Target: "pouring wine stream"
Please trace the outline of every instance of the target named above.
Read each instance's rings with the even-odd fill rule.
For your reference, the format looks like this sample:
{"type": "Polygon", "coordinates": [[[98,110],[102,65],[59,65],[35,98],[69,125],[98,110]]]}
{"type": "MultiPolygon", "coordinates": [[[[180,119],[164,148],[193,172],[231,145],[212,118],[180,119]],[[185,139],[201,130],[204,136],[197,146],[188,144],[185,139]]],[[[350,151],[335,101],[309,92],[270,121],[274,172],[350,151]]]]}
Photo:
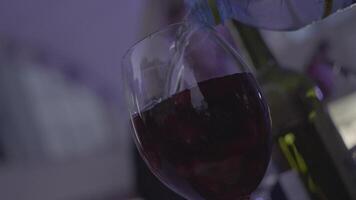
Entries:
{"type": "Polygon", "coordinates": [[[191,36],[194,32],[196,30],[195,25],[190,22],[186,21],[184,21],[179,28],[177,33],[175,35],[175,39],[170,49],[173,53],[172,59],[170,60],[168,68],[167,77],[168,80],[166,81],[164,98],[168,98],[179,90],[179,87],[182,82],[182,75],[184,70],[184,66],[183,59],[185,52],[186,48],[189,44],[191,36]]]}

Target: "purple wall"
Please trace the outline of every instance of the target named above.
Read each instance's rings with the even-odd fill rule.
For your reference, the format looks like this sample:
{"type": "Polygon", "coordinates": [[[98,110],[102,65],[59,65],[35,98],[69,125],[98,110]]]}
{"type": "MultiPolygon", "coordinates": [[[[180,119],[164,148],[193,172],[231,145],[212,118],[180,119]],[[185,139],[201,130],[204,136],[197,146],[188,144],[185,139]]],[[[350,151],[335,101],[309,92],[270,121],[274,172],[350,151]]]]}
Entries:
{"type": "MultiPolygon", "coordinates": [[[[137,0],[60,0],[56,1],[46,0],[0,0],[0,44],[2,37],[13,39],[23,44],[38,48],[51,56],[63,58],[59,63],[73,63],[73,65],[57,65],[48,67],[73,68],[80,73],[84,83],[97,90],[114,96],[114,105],[123,106],[120,90],[120,65],[123,54],[133,43],[139,39],[139,32],[142,28],[142,10],[147,1],[137,0]]],[[[115,125],[112,131],[113,139],[117,139],[114,144],[118,146],[110,152],[105,151],[91,154],[75,159],[58,162],[40,162],[29,165],[0,165],[0,199],[37,199],[88,199],[95,198],[87,195],[104,195],[108,194],[129,195],[133,189],[133,182],[131,160],[131,144],[127,133],[128,117],[119,113],[109,113],[115,116],[107,122],[115,125]]],[[[59,133],[64,130],[59,127],[59,133]]]]}
{"type": "Polygon", "coordinates": [[[42,47],[46,50],[50,50],[50,53],[58,54],[76,63],[87,82],[100,91],[110,93],[119,94],[112,91],[117,91],[119,83],[119,69],[122,56],[127,48],[138,38],[138,32],[142,24],[140,22],[142,16],[140,15],[143,5],[142,0],[107,0],[103,1],[95,0],[63,0],[59,1],[37,0],[0,0],[0,36],[2,35],[42,47]]]}

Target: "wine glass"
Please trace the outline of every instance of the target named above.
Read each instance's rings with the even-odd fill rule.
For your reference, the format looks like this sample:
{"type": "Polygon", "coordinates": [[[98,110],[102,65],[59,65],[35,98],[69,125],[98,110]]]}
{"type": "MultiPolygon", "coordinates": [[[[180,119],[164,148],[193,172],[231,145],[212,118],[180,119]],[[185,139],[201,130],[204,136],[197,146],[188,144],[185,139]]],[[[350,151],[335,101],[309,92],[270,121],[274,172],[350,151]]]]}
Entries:
{"type": "Polygon", "coordinates": [[[164,29],[150,35],[133,46],[126,54],[123,61],[123,76],[128,106],[134,130],[135,143],[141,155],[154,175],[168,187],[187,199],[196,200],[220,200],[249,199],[249,195],[255,190],[263,177],[270,158],[271,127],[269,110],[254,77],[239,55],[218,33],[215,29],[204,25],[195,25],[184,23],[170,25],[164,29]]]}

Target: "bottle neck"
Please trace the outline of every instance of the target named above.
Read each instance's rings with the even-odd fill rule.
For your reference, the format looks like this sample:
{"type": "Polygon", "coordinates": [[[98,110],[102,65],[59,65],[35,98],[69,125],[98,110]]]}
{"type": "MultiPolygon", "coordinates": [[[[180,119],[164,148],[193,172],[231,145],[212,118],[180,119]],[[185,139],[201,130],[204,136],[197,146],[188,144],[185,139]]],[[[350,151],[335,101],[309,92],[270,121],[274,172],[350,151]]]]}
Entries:
{"type": "Polygon", "coordinates": [[[189,8],[189,12],[187,16],[187,20],[194,23],[205,24],[212,26],[215,25],[215,20],[208,3],[207,0],[186,0],[186,4],[187,4],[189,8]]]}
{"type": "Polygon", "coordinates": [[[262,71],[269,70],[272,68],[278,68],[278,62],[270,51],[262,36],[258,30],[254,28],[241,23],[237,21],[233,20],[233,22],[238,31],[243,44],[248,52],[252,62],[257,71],[262,71]]]}
{"type": "Polygon", "coordinates": [[[213,26],[223,23],[226,19],[232,18],[230,10],[232,9],[230,5],[229,0],[186,0],[186,2],[189,8],[190,8],[190,12],[188,16],[189,20],[197,21],[199,23],[204,23],[213,26]]]}
{"type": "Polygon", "coordinates": [[[210,11],[214,19],[214,24],[220,24],[221,22],[221,17],[219,13],[219,10],[217,4],[217,0],[206,0],[208,5],[210,9],[210,11]]]}

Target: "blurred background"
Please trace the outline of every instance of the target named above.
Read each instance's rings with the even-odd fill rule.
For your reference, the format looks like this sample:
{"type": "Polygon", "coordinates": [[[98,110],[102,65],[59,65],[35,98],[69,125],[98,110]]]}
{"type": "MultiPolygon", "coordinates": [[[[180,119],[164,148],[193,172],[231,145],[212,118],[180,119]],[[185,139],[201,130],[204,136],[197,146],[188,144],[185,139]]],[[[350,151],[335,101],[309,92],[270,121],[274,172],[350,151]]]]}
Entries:
{"type": "MultiPolygon", "coordinates": [[[[149,173],[136,153],[131,137],[131,130],[124,100],[120,69],[122,56],[130,46],[147,34],[165,25],[180,21],[184,15],[183,1],[177,0],[108,0],[104,1],[84,0],[69,1],[23,0],[0,0],[0,7],[0,200],[96,200],[127,199],[181,199],[165,188],[149,173]]],[[[356,159],[356,20],[356,9],[350,9],[324,21],[293,32],[262,31],[263,38],[282,67],[308,75],[322,86],[327,95],[324,103],[336,127],[350,158],[356,159]]],[[[271,165],[265,179],[253,197],[254,199],[308,199],[307,193],[293,171],[279,170],[277,158],[271,165]],[[283,198],[279,194],[274,198],[272,194],[277,189],[285,191],[283,198]],[[303,190],[307,195],[302,197],[303,190]]],[[[346,163],[349,171],[345,172],[351,174],[355,171],[354,164],[346,163]]]]}

